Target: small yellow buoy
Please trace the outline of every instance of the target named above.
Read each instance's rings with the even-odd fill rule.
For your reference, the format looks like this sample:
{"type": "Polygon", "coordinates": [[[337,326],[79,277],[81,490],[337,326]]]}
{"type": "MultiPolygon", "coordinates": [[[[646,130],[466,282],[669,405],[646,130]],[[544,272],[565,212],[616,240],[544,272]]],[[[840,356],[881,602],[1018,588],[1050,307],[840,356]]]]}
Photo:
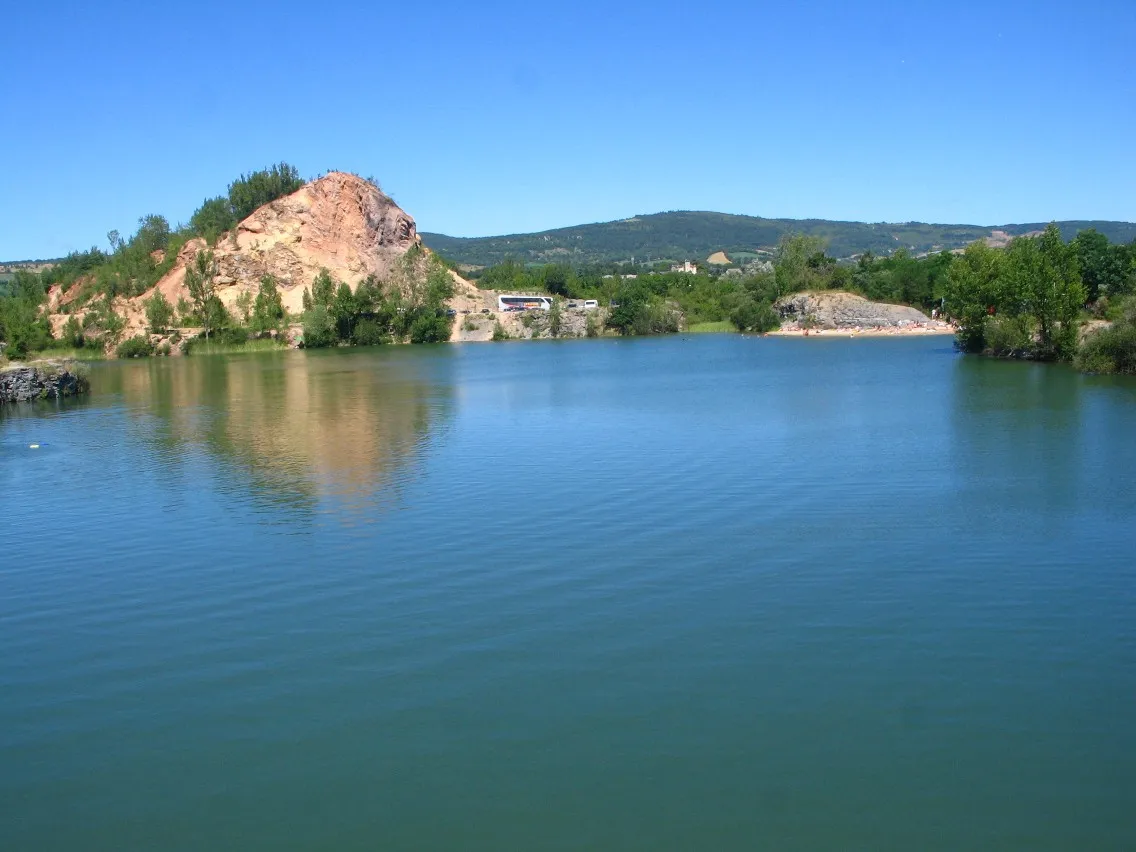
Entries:
{"type": "Polygon", "coordinates": [[[41,446],[37,443],[33,443],[29,445],[30,450],[31,449],[37,449],[41,446]]]}

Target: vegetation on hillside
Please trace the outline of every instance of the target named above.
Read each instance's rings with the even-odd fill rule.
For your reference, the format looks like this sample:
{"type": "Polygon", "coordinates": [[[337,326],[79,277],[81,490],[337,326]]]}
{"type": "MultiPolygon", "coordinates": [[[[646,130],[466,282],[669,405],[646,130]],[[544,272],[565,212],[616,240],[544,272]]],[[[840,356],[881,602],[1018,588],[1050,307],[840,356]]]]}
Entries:
{"type": "MultiPolygon", "coordinates": [[[[637,271],[659,261],[705,260],[712,252],[725,251],[733,261],[743,264],[753,259],[758,248],[772,251],[787,234],[802,234],[823,240],[831,257],[847,259],[864,252],[887,256],[901,249],[916,254],[960,248],[991,233],[991,227],[917,223],[867,223],[820,220],[770,219],[710,212],[678,211],[633,217],[617,221],[575,226],[534,233],[475,238],[458,238],[435,233],[421,233],[426,244],[454,262],[475,267],[496,265],[511,257],[526,263],[566,263],[577,267],[608,263],[636,264],[625,272],[637,271]]],[[[1092,227],[1113,242],[1128,242],[1136,238],[1136,223],[1072,221],[1057,223],[1066,241],[1092,227]]],[[[1044,222],[996,226],[1011,236],[1042,230],[1044,222]]]]}
{"type": "Polygon", "coordinates": [[[453,294],[453,280],[448,270],[437,258],[413,247],[400,261],[389,282],[382,282],[371,276],[363,280],[354,291],[345,283],[336,281],[324,270],[316,278],[311,288],[304,291],[303,344],[307,349],[342,345],[360,345],[367,346],[398,342],[431,343],[449,341],[453,317],[446,310],[445,303],[453,294]]]}

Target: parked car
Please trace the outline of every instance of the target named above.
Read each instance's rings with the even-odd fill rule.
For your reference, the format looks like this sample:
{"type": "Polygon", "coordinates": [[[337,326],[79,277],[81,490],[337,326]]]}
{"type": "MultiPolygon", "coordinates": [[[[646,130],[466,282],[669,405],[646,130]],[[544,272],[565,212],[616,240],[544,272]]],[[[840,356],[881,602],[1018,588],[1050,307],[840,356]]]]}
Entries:
{"type": "Polygon", "coordinates": [[[451,317],[455,316],[457,312],[456,311],[456,310],[451,308],[446,310],[446,315],[450,317],[451,317]]]}
{"type": "Polygon", "coordinates": [[[480,313],[483,314],[490,314],[491,312],[490,310],[486,308],[487,309],[482,309],[480,313]]]}

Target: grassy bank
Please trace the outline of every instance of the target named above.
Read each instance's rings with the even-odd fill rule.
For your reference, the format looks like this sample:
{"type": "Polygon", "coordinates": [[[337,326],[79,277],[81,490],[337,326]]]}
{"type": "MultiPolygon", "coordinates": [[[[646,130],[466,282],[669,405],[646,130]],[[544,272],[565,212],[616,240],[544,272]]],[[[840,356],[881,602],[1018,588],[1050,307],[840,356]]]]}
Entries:
{"type": "Polygon", "coordinates": [[[736,332],[734,324],[728,320],[716,321],[697,323],[692,324],[687,327],[686,331],[692,333],[713,333],[736,332]]]}
{"type": "Polygon", "coordinates": [[[207,341],[199,338],[192,341],[189,346],[188,354],[195,356],[202,355],[223,355],[272,351],[280,351],[288,348],[286,343],[273,339],[262,339],[250,340],[243,343],[230,343],[214,341],[207,341]]]}

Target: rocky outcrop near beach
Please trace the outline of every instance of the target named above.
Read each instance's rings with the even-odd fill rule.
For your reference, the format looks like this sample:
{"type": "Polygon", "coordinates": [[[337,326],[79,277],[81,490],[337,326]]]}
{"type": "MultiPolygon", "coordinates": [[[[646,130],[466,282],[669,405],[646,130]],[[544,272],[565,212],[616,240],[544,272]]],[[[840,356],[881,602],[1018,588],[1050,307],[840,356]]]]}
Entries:
{"type": "Polygon", "coordinates": [[[31,401],[39,399],[57,399],[85,393],[89,388],[89,382],[74,363],[46,361],[27,364],[13,364],[0,369],[0,403],[14,403],[31,401]]]}
{"type": "Polygon", "coordinates": [[[782,297],[773,306],[779,311],[783,321],[783,327],[804,327],[811,326],[823,329],[869,329],[918,327],[928,329],[942,327],[943,331],[950,328],[947,324],[930,318],[915,308],[907,306],[873,302],[858,295],[844,292],[805,292],[782,297]]]}

